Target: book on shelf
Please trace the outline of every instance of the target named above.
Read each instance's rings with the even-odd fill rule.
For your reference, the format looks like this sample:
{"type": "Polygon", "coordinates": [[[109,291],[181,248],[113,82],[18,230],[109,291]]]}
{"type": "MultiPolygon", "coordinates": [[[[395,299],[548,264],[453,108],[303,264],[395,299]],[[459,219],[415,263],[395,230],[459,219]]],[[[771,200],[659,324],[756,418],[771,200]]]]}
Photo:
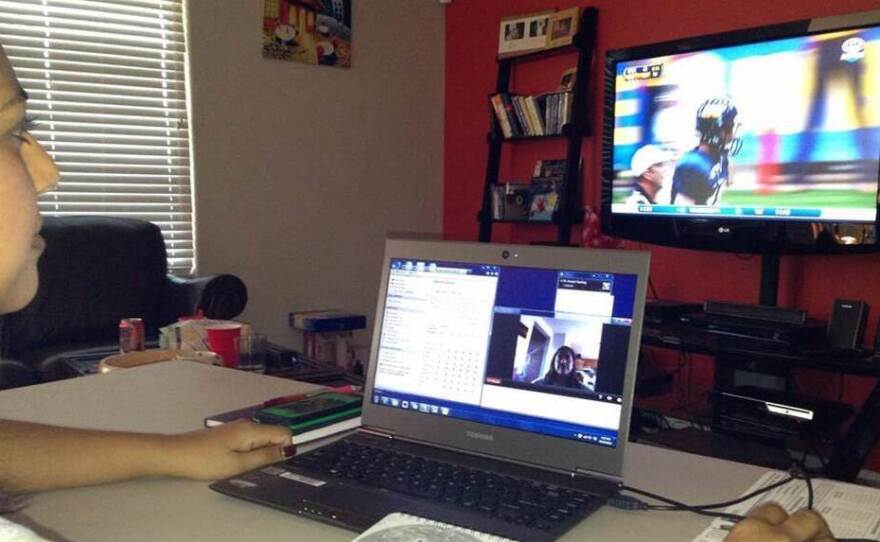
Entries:
{"type": "Polygon", "coordinates": [[[531,182],[529,213],[529,219],[533,221],[552,221],[554,213],[558,210],[560,200],[565,186],[566,160],[562,159],[546,159],[536,161],[531,182]]]}
{"type": "Polygon", "coordinates": [[[498,127],[505,138],[509,138],[513,137],[513,131],[501,94],[495,94],[490,97],[490,102],[495,115],[498,127]]]}
{"type": "Polygon", "coordinates": [[[309,311],[292,312],[289,316],[289,320],[292,327],[299,330],[316,332],[318,333],[346,331],[364,329],[366,326],[366,317],[363,315],[335,309],[331,310],[309,311]]]}
{"type": "Polygon", "coordinates": [[[501,96],[507,118],[508,118],[511,129],[512,137],[518,137],[524,135],[523,127],[520,124],[516,116],[516,114],[510,94],[502,93],[501,96]]]}
{"type": "Polygon", "coordinates": [[[492,95],[490,100],[494,114],[502,135],[506,138],[525,136],[557,135],[562,133],[562,128],[571,121],[571,116],[573,97],[572,92],[562,91],[555,91],[536,95],[522,95],[503,93],[492,95]]]}
{"type": "Polygon", "coordinates": [[[529,215],[529,220],[536,221],[552,221],[554,212],[557,210],[559,202],[559,192],[561,187],[558,183],[547,180],[535,180],[532,184],[529,215]]]}
{"type": "Polygon", "coordinates": [[[361,427],[361,411],[362,397],[348,393],[338,393],[331,390],[322,390],[316,393],[271,399],[265,402],[230,411],[215,414],[204,419],[204,426],[214,427],[240,419],[254,420],[260,423],[273,423],[287,426],[291,429],[293,436],[292,440],[294,444],[302,444],[361,427]],[[340,401],[339,397],[349,396],[348,401],[340,401]]]}
{"type": "Polygon", "coordinates": [[[497,184],[492,187],[492,218],[495,220],[526,220],[529,216],[529,207],[531,199],[531,185],[522,183],[505,183],[503,184],[497,184]]]}
{"type": "Polygon", "coordinates": [[[526,103],[529,114],[528,116],[529,124],[533,127],[534,135],[539,136],[547,134],[545,127],[545,123],[542,120],[541,110],[538,104],[535,96],[526,96],[521,98],[526,103]]]}

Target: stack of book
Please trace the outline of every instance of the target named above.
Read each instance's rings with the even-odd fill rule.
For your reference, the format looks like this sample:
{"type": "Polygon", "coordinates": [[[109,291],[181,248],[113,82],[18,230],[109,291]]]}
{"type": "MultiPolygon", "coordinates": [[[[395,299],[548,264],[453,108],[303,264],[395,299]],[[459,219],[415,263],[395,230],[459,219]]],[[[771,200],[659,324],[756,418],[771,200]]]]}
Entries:
{"type": "Polygon", "coordinates": [[[320,391],[316,393],[270,399],[262,403],[208,417],[204,421],[205,427],[212,427],[240,419],[249,419],[260,423],[284,425],[291,429],[294,444],[302,444],[361,427],[362,397],[355,386],[344,387],[320,391]]]}
{"type": "Polygon", "coordinates": [[[571,92],[554,92],[536,95],[520,95],[504,93],[495,94],[489,98],[497,121],[502,134],[505,138],[529,136],[535,136],[556,135],[562,133],[563,127],[571,121],[573,96],[571,92]]]}
{"type": "Polygon", "coordinates": [[[335,309],[331,310],[291,312],[288,317],[290,326],[302,331],[303,350],[305,355],[310,358],[335,364],[350,371],[355,360],[352,343],[353,331],[366,328],[366,319],[363,315],[335,309]]]}

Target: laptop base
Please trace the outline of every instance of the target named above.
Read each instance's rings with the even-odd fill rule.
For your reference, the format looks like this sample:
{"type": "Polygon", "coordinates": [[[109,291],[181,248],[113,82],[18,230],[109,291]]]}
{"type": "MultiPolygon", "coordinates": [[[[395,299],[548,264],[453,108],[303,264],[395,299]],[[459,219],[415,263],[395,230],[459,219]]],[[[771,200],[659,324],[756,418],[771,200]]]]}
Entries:
{"type": "Polygon", "coordinates": [[[616,489],[616,484],[602,480],[594,480],[583,477],[572,478],[564,475],[421,445],[362,434],[343,439],[359,445],[397,451],[472,469],[478,469],[504,476],[558,486],[561,490],[574,489],[588,492],[592,497],[586,506],[546,530],[532,528],[516,522],[514,517],[507,520],[440,502],[435,499],[417,497],[310,470],[293,462],[281,463],[213,484],[211,488],[219,492],[358,532],[364,531],[390,513],[401,512],[518,540],[552,541],[601,506],[616,489]]]}

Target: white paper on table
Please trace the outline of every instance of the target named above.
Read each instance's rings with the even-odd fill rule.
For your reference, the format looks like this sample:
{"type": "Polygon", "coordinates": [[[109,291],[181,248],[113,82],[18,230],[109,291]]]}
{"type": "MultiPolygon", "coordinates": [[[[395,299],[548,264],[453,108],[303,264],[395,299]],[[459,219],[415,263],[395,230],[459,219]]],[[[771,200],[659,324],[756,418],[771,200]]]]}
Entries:
{"type": "MultiPolygon", "coordinates": [[[[880,490],[826,479],[812,479],[814,494],[813,509],[821,514],[826,520],[836,538],[865,538],[880,541],[880,490]]],[[[775,502],[791,513],[806,506],[808,501],[808,492],[805,480],[795,480],[736,505],[728,507],[723,512],[740,515],[744,515],[757,505],[766,502],[775,502]]],[[[695,538],[693,542],[720,542],[726,537],[732,527],[732,522],[717,517],[708,528],[695,538]]],[[[787,473],[776,471],[768,471],[743,494],[747,494],[780,481],[788,477],[787,473]]]]}
{"type": "Polygon", "coordinates": [[[391,513],[356,538],[353,542],[408,542],[412,541],[429,542],[517,542],[513,540],[428,519],[403,513],[391,513]]]}

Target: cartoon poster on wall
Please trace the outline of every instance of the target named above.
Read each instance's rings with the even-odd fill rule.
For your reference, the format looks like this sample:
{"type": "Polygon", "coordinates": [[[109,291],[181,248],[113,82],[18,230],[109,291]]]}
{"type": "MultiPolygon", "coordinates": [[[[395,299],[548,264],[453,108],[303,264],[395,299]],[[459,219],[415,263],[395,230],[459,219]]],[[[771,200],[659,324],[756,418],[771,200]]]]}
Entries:
{"type": "Polygon", "coordinates": [[[331,66],[351,67],[351,0],[263,0],[263,40],[262,57],[270,59],[276,59],[331,66]]]}

